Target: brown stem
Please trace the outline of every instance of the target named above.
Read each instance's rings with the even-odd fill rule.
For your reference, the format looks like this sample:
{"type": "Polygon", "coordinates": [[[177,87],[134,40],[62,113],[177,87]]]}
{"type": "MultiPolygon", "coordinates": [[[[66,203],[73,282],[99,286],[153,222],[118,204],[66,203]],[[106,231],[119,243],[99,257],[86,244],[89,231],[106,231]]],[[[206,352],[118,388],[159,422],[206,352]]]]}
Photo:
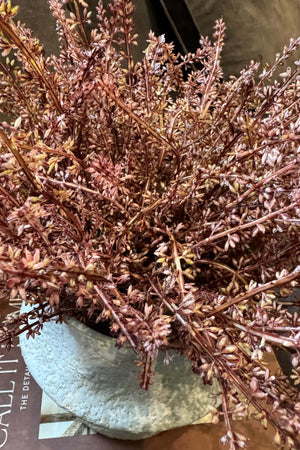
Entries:
{"type": "Polygon", "coordinates": [[[224,417],[226,428],[229,433],[230,450],[237,450],[239,447],[235,445],[233,428],[232,419],[229,414],[228,407],[228,401],[226,393],[226,389],[224,387],[225,381],[219,377],[218,380],[221,393],[222,405],[222,410],[224,414],[224,417]]]}
{"type": "Polygon", "coordinates": [[[151,367],[152,359],[150,355],[148,353],[146,357],[146,362],[144,368],[142,376],[142,381],[140,385],[142,389],[147,390],[148,390],[149,385],[151,376],[151,367]]]}
{"type": "Polygon", "coordinates": [[[109,301],[104,293],[98,285],[97,286],[96,284],[95,289],[99,297],[102,304],[104,305],[105,309],[109,310],[111,313],[113,318],[118,324],[121,330],[126,337],[131,346],[135,353],[137,352],[137,346],[132,339],[126,328],[122,322],[121,321],[119,317],[112,307],[109,301]]]}
{"type": "Polygon", "coordinates": [[[76,270],[76,268],[71,269],[67,269],[63,266],[57,265],[52,268],[52,270],[45,274],[41,274],[39,269],[36,270],[32,269],[17,269],[8,265],[12,261],[7,257],[1,255],[0,260],[1,269],[4,273],[8,274],[15,275],[21,278],[26,276],[26,279],[35,279],[47,281],[51,281],[54,272],[59,275],[64,274],[69,275],[69,279],[76,278],[80,275],[84,275],[87,280],[97,282],[105,282],[109,283],[109,280],[102,275],[93,271],[86,271],[80,267],[76,270]],[[2,261],[3,265],[1,265],[2,261]]]}
{"type": "Polygon", "coordinates": [[[262,267],[263,266],[270,265],[270,263],[278,261],[281,257],[300,247],[300,241],[299,243],[292,245],[289,246],[284,249],[280,252],[270,257],[261,259],[259,262],[250,266],[243,267],[243,271],[247,273],[248,273],[262,267]]]}
{"type": "MultiPolygon", "coordinates": [[[[17,337],[27,331],[31,330],[35,327],[41,325],[41,318],[39,318],[36,322],[30,323],[20,329],[21,328],[13,328],[15,329],[7,331],[5,334],[2,338],[0,336],[0,343],[1,345],[8,341],[10,343],[12,339],[17,337]]],[[[59,311],[56,310],[50,313],[46,313],[44,312],[42,317],[44,322],[49,321],[55,317],[60,316],[61,316],[61,314],[67,312],[63,310],[59,310],[59,311]]],[[[23,325],[22,320],[22,316],[24,317],[30,315],[30,311],[29,313],[24,313],[19,316],[17,320],[20,321],[20,325],[23,325]]],[[[40,309],[40,305],[39,307],[36,309],[40,309]]]]}
{"type": "MultiPolygon", "coordinates": [[[[8,198],[8,199],[15,207],[20,208],[21,205],[15,199],[1,184],[0,186],[0,190],[4,196],[8,198]]],[[[1,134],[1,129],[0,132],[1,134]]]]}
{"type": "MultiPolygon", "coordinates": [[[[42,192],[41,191],[40,187],[36,184],[35,180],[25,161],[22,156],[14,145],[12,141],[3,130],[3,129],[0,128],[0,138],[14,156],[23,170],[30,183],[33,187],[35,191],[40,192],[42,192]]],[[[1,15],[0,17],[0,22],[1,20],[1,15]]]]}
{"type": "Polygon", "coordinates": [[[256,288],[250,290],[232,299],[220,306],[216,308],[211,312],[207,313],[207,318],[223,311],[231,306],[236,305],[241,302],[258,294],[265,291],[272,290],[278,286],[284,285],[300,277],[300,265],[295,271],[277,280],[272,281],[256,288]]]}
{"type": "Polygon", "coordinates": [[[218,262],[211,260],[201,259],[194,262],[197,263],[201,263],[209,265],[215,266],[221,269],[224,269],[231,273],[235,276],[246,285],[247,283],[246,279],[242,276],[235,270],[228,266],[222,263],[218,263],[218,262]]]}
{"type": "Polygon", "coordinates": [[[38,62],[36,61],[34,56],[17,34],[15,32],[13,23],[8,23],[0,17],[0,28],[10,39],[19,49],[26,59],[28,63],[36,74],[39,80],[43,83],[53,102],[58,112],[61,114],[63,113],[63,109],[56,95],[50,82],[44,74],[45,68],[40,66],[38,62]]]}
{"type": "Polygon", "coordinates": [[[83,191],[99,197],[104,200],[109,202],[113,204],[118,208],[125,214],[127,215],[128,214],[125,208],[117,201],[106,196],[100,192],[95,190],[93,190],[82,185],[78,186],[80,185],[74,183],[60,180],[57,180],[53,178],[48,177],[40,176],[40,179],[43,180],[47,181],[47,180],[51,183],[59,185],[63,187],[65,186],[68,187],[72,188],[77,191],[79,189],[83,191]]]}
{"type": "Polygon", "coordinates": [[[256,122],[263,117],[264,114],[269,110],[271,106],[274,102],[276,98],[281,98],[283,92],[286,90],[288,86],[299,73],[299,68],[296,68],[291,74],[289,77],[282,85],[279,89],[275,90],[274,94],[267,100],[262,104],[262,106],[261,110],[257,112],[254,118],[255,123],[256,122]]]}
{"type": "Polygon", "coordinates": [[[46,153],[54,154],[68,158],[82,166],[84,169],[84,166],[83,161],[78,158],[72,153],[66,153],[62,151],[56,150],[50,148],[45,145],[40,146],[38,145],[27,145],[23,143],[22,144],[22,148],[29,150],[33,150],[36,149],[42,151],[46,153]]]}
{"type": "MultiPolygon", "coordinates": [[[[262,338],[266,341],[274,344],[281,345],[285,347],[289,347],[300,348],[300,344],[299,339],[295,339],[295,340],[291,338],[282,336],[282,337],[272,334],[266,331],[260,331],[248,326],[244,326],[238,323],[231,321],[231,324],[235,327],[247,333],[257,337],[262,338]]],[[[295,329],[299,331],[299,327],[295,329]]],[[[286,327],[284,329],[287,331],[286,327]]]]}
{"type": "Polygon", "coordinates": [[[257,190],[257,189],[271,181],[273,179],[281,176],[284,174],[289,173],[292,169],[296,167],[298,170],[299,162],[300,161],[295,160],[291,162],[291,163],[284,167],[271,173],[271,174],[267,176],[259,182],[254,185],[238,197],[235,201],[230,203],[226,205],[225,206],[226,209],[233,208],[247,197],[253,192],[257,190]]]}
{"type": "Polygon", "coordinates": [[[59,207],[69,219],[70,223],[74,224],[80,236],[82,233],[81,226],[77,219],[75,215],[74,215],[66,208],[49,192],[48,192],[37,184],[28,166],[22,156],[14,145],[12,141],[0,127],[0,137],[9,150],[15,157],[22,168],[26,176],[36,192],[43,195],[46,199],[55,205],[59,207]]]}
{"type": "Polygon", "coordinates": [[[150,135],[151,135],[157,140],[163,144],[163,148],[159,158],[158,168],[160,167],[165,153],[165,146],[169,147],[174,155],[176,156],[177,163],[177,167],[179,167],[180,156],[179,155],[178,149],[165,138],[157,132],[140,117],[133,112],[120,98],[116,96],[106,84],[105,84],[99,77],[97,81],[100,86],[114,102],[128,114],[134,121],[147,130],[150,135]]]}
{"type": "MultiPolygon", "coordinates": [[[[11,82],[20,98],[23,102],[28,113],[28,117],[30,124],[31,129],[33,134],[34,127],[33,124],[33,120],[34,114],[32,111],[28,101],[26,97],[20,88],[12,75],[10,71],[8,71],[5,65],[0,61],[0,66],[2,71],[6,76],[10,78],[11,82]]],[[[33,145],[33,138],[31,134],[30,139],[33,145]]]]}
{"type": "Polygon", "coordinates": [[[86,32],[83,25],[79,7],[78,0],[74,0],[75,7],[76,13],[77,18],[81,33],[81,34],[83,38],[83,43],[87,49],[90,45],[90,43],[86,34],[86,32]]]}
{"type": "Polygon", "coordinates": [[[277,216],[297,207],[300,203],[300,199],[299,201],[294,202],[289,205],[282,208],[258,219],[251,222],[240,225],[221,232],[202,240],[192,247],[197,248],[230,234],[241,231],[245,229],[253,227],[258,224],[265,222],[272,219],[277,216]]]}
{"type": "Polygon", "coordinates": [[[184,279],[181,266],[180,258],[178,253],[176,241],[174,237],[171,233],[169,233],[170,239],[172,243],[172,252],[177,271],[177,278],[179,286],[181,298],[183,301],[185,294],[184,279]]]}
{"type": "MultiPolygon", "coordinates": [[[[280,431],[284,435],[288,434],[277,419],[275,414],[271,414],[269,410],[265,407],[261,401],[253,396],[249,389],[241,380],[239,374],[234,372],[228,365],[226,361],[222,355],[217,355],[204,337],[202,337],[189,321],[189,319],[185,320],[176,310],[176,307],[171,305],[166,299],[160,289],[150,280],[149,280],[153,288],[161,300],[185,328],[192,337],[192,343],[197,350],[202,354],[207,354],[212,362],[213,360],[220,374],[224,373],[229,379],[241,392],[246,398],[255,408],[258,412],[264,413],[269,423],[276,429],[280,431]]],[[[296,436],[292,437],[296,440],[296,436]]]]}

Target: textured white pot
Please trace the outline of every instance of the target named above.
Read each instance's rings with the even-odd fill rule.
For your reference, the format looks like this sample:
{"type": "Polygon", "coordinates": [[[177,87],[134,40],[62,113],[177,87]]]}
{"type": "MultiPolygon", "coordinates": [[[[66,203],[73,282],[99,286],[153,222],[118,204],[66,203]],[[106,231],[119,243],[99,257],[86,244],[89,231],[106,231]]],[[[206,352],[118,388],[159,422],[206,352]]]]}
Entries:
{"type": "Polygon", "coordinates": [[[22,335],[20,339],[22,353],[30,372],[41,387],[57,404],[74,414],[96,431],[110,437],[125,439],[142,439],[166,430],[194,423],[199,423],[209,412],[212,406],[216,406],[220,403],[216,383],[212,386],[204,386],[200,378],[193,373],[189,362],[186,358],[176,353],[170,352],[172,360],[168,365],[164,364],[164,353],[159,354],[151,386],[148,391],[141,390],[137,380],[140,370],[135,364],[136,357],[130,348],[116,349],[115,340],[85,326],[74,319],[70,319],[68,323],[58,324],[51,322],[45,324],[40,336],[28,339],[22,335]]]}

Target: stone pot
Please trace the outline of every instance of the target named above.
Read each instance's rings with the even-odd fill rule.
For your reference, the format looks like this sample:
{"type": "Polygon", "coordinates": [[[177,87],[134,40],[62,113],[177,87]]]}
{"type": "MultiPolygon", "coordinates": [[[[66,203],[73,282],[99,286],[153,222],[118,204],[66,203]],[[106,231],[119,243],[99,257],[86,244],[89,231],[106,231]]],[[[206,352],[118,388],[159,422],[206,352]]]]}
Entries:
{"type": "Polygon", "coordinates": [[[84,325],[75,319],[70,319],[65,323],[59,324],[52,322],[45,323],[40,336],[27,339],[24,335],[20,337],[20,344],[23,356],[31,374],[44,391],[60,406],[79,417],[86,424],[98,432],[109,437],[124,439],[140,439],[149,437],[162,431],[195,423],[207,422],[207,416],[212,407],[220,405],[217,382],[210,386],[204,386],[200,378],[192,372],[190,363],[185,357],[174,352],[167,352],[171,360],[168,365],[164,363],[165,354],[160,353],[155,367],[152,383],[148,391],[144,391],[139,387],[138,376],[140,369],[135,364],[136,356],[130,348],[123,347],[119,350],[115,346],[115,339],[104,335],[84,325]]]}

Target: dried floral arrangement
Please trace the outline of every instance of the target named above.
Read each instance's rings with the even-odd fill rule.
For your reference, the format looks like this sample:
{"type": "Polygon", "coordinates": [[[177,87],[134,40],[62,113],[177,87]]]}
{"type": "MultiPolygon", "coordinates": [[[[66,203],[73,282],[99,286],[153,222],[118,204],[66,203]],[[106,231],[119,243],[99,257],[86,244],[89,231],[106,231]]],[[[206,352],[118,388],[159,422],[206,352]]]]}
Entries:
{"type": "Polygon", "coordinates": [[[281,75],[281,81],[269,81],[276,70],[300,45],[300,39],[291,40],[272,66],[266,67],[258,75],[258,64],[251,62],[237,78],[223,79],[220,61],[225,29],[222,19],[216,22],[213,42],[203,36],[196,54],[177,55],[165,40],[150,33],[143,61],[133,63],[131,47],[137,43],[132,16],[134,7],[130,0],[113,0],[106,10],[100,0],[97,9],[98,27],[93,30],[87,4],[82,0],[49,0],[56,21],[61,48],[59,56],[45,57],[43,47],[25,26],[14,20],[17,10],[9,1],[0,0],[0,45],[3,59],[0,63],[0,110],[7,118],[0,127],[0,264],[1,290],[36,305],[32,312],[8,318],[1,332],[1,348],[8,350],[22,331],[30,337],[40,333],[45,322],[73,316],[96,323],[109,321],[110,331],[118,346],[129,342],[141,366],[140,385],[146,390],[151,380],[151,365],[159,350],[175,348],[193,362],[193,371],[209,384],[214,377],[219,383],[223,409],[214,412],[213,421],[224,418],[228,433],[221,439],[232,449],[245,448],[248,439],[234,431],[233,416],[247,418],[250,404],[256,409],[255,417],[265,426],[269,422],[275,429],[275,444],[297,448],[300,425],[299,393],[282,374],[271,373],[263,358],[273,345],[294,349],[292,360],[294,382],[300,384],[300,319],[282,307],[280,296],[288,295],[300,280],[299,255],[300,188],[299,183],[300,80],[298,64],[281,75]]]}

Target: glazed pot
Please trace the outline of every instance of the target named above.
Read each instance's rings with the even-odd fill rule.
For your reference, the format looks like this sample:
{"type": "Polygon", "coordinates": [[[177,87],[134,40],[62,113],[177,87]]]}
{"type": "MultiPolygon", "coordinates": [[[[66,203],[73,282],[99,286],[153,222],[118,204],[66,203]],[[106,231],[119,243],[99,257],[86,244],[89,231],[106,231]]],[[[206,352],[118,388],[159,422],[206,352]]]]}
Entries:
{"type": "Polygon", "coordinates": [[[61,324],[53,322],[45,323],[40,336],[28,339],[22,335],[20,339],[22,353],[30,372],[40,386],[57,404],[78,417],[91,428],[106,436],[123,439],[140,439],[149,437],[162,431],[194,423],[207,422],[208,413],[220,404],[217,383],[210,386],[204,386],[200,378],[192,372],[190,363],[185,357],[174,352],[168,352],[169,365],[164,362],[166,354],[161,352],[155,365],[152,383],[146,392],[139,387],[138,376],[141,370],[135,364],[136,356],[130,348],[124,347],[117,349],[115,345],[115,339],[100,333],[72,318],[61,324]]]}

